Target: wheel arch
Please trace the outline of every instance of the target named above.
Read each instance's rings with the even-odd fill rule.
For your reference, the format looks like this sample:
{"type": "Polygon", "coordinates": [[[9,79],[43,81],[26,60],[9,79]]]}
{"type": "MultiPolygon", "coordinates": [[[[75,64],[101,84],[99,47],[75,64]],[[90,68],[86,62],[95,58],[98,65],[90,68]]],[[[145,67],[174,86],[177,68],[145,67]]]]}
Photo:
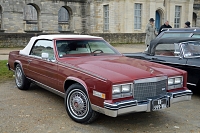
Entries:
{"type": "Polygon", "coordinates": [[[74,77],[68,77],[65,81],[63,87],[64,85],[64,91],[66,92],[69,87],[73,84],[77,83],[81,85],[82,85],[86,92],[89,98],[88,89],[88,88],[85,82],[82,80],[78,78],[74,77]]]}
{"type": "Polygon", "coordinates": [[[26,74],[25,74],[23,69],[22,64],[19,60],[16,60],[14,63],[14,71],[16,68],[17,64],[19,64],[21,68],[24,75],[26,76],[26,74]]]}
{"type": "Polygon", "coordinates": [[[18,60],[17,59],[14,63],[14,71],[18,63],[21,67],[23,72],[24,72],[22,67],[22,63],[18,60]]]}

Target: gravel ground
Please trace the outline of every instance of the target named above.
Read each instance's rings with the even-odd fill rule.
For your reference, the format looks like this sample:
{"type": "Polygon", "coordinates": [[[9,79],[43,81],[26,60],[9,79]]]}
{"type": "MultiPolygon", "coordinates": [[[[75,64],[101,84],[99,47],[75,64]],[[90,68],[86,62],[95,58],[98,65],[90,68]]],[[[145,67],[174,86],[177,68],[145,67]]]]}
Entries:
{"type": "Polygon", "coordinates": [[[200,133],[200,95],[193,95],[192,100],[173,104],[172,107],[162,110],[154,112],[146,113],[135,113],[121,116],[114,118],[102,115],[93,123],[86,125],[77,123],[71,120],[67,114],[64,107],[64,99],[56,95],[34,85],[31,86],[30,90],[24,91],[18,90],[15,85],[14,80],[3,82],[0,83],[0,133],[64,133],[142,133],[196,133],[200,133]]]}

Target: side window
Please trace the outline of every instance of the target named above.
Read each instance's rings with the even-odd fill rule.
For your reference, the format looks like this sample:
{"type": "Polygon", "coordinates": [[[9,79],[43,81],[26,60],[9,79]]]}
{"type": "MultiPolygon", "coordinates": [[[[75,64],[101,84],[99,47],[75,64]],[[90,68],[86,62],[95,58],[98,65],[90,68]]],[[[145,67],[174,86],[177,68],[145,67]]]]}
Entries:
{"type": "Polygon", "coordinates": [[[194,38],[200,38],[200,34],[195,34],[191,37],[194,38]]]}
{"type": "Polygon", "coordinates": [[[182,49],[183,51],[184,57],[200,57],[200,43],[196,41],[191,42],[193,41],[189,42],[185,42],[181,44],[182,49]]]}
{"type": "Polygon", "coordinates": [[[49,40],[38,40],[33,47],[31,51],[30,55],[35,55],[33,56],[41,57],[42,55],[42,53],[48,53],[49,57],[50,60],[54,60],[55,59],[54,55],[53,46],[53,42],[49,40]]]}
{"type": "Polygon", "coordinates": [[[155,50],[155,55],[168,56],[175,56],[175,49],[178,49],[176,48],[178,47],[173,44],[161,44],[157,45],[157,46],[155,50]]]}

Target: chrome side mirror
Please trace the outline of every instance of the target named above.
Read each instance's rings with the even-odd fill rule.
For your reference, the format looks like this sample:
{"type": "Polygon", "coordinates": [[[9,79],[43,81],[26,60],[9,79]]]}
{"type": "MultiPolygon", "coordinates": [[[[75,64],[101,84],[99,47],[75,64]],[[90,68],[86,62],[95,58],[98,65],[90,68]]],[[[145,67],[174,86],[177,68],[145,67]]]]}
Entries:
{"type": "Polygon", "coordinates": [[[48,60],[47,59],[49,58],[49,54],[47,53],[42,53],[41,55],[42,59],[48,60]]]}

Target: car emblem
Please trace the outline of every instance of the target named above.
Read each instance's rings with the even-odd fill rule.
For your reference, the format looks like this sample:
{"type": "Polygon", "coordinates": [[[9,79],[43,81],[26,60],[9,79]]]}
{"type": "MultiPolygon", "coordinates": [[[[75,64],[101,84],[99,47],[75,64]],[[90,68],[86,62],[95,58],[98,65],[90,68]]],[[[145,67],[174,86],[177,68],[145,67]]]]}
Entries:
{"type": "Polygon", "coordinates": [[[153,69],[150,69],[150,70],[151,75],[154,71],[153,69]]]}

